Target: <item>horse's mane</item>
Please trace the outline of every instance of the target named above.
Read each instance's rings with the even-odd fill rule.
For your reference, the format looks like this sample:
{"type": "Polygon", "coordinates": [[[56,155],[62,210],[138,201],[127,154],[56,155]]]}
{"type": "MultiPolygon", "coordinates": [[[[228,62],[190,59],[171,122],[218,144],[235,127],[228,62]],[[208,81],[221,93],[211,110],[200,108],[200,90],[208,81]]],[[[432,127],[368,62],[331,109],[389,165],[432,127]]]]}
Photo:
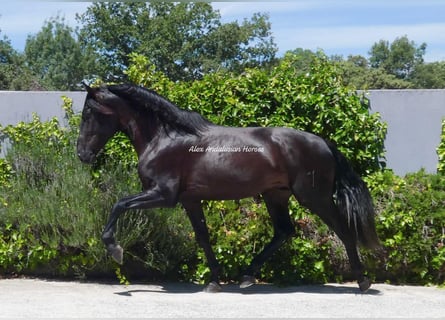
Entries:
{"type": "Polygon", "coordinates": [[[153,112],[161,122],[165,126],[181,134],[191,134],[198,135],[212,123],[198,113],[181,109],[177,106],[152,90],[131,84],[120,84],[118,85],[111,85],[107,86],[108,90],[114,94],[126,100],[130,101],[132,107],[143,110],[153,112]]]}

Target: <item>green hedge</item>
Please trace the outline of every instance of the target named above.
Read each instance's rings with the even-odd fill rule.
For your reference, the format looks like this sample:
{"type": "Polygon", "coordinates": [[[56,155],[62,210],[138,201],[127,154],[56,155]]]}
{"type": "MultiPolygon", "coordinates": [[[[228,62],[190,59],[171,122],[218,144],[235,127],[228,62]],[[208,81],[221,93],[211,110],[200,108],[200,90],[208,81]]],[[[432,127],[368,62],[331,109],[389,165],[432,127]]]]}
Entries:
{"type": "Polygon", "coordinates": [[[416,173],[409,174],[402,178],[395,175],[389,171],[375,174],[367,178],[367,182],[371,189],[378,215],[376,223],[378,232],[386,251],[385,255],[378,261],[369,260],[370,264],[375,263],[374,270],[379,279],[403,283],[430,284],[428,283],[444,284],[445,278],[445,178],[442,174],[427,174],[423,169],[416,173]]]}
{"type": "MultiPolygon", "coordinates": [[[[78,132],[79,115],[73,115],[69,101],[64,101],[68,124],[63,126],[55,119],[43,123],[36,115],[31,122],[0,128],[0,134],[11,141],[6,158],[0,161],[0,275],[15,273],[86,277],[109,276],[115,274],[123,281],[142,275],[150,279],[166,279],[204,282],[208,280],[209,272],[202,252],[195,243],[191,226],[181,208],[126,213],[119,222],[117,237],[126,251],[122,270],[107,257],[99,237],[111,206],[120,197],[136,192],[140,189],[135,166],[136,159],[126,138],[119,134],[111,141],[95,166],[82,165],[75,155],[75,143],[78,132]]],[[[209,75],[199,82],[174,84],[157,72],[141,56],[134,56],[134,64],[128,72],[135,81],[150,85],[183,107],[198,110],[215,122],[233,125],[287,125],[313,131],[337,142],[361,173],[365,175],[376,205],[378,233],[387,251],[381,254],[363,251],[362,255],[373,277],[380,281],[426,284],[430,283],[443,284],[445,257],[444,240],[445,212],[445,180],[441,174],[431,175],[422,171],[402,178],[395,176],[391,171],[379,169],[378,159],[382,156],[386,126],[380,122],[378,115],[369,115],[366,101],[341,85],[335,69],[320,56],[308,74],[300,74],[292,65],[292,55],[288,57],[273,71],[249,70],[243,75],[217,74],[209,75]]],[[[321,221],[291,201],[291,215],[297,227],[297,237],[288,242],[262,269],[262,280],[277,283],[319,283],[349,279],[349,266],[341,243],[321,221]]],[[[272,230],[264,203],[250,199],[240,201],[206,202],[206,213],[216,255],[223,265],[223,280],[236,280],[241,271],[270,239],[272,230]]]]}

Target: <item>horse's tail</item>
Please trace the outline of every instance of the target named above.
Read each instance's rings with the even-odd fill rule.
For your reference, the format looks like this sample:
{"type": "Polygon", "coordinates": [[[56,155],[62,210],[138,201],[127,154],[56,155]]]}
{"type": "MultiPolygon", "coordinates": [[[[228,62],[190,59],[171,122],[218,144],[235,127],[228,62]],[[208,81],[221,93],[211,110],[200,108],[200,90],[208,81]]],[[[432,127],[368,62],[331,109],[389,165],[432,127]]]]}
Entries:
{"type": "Polygon", "coordinates": [[[336,165],[335,187],[336,201],[340,214],[347,222],[349,230],[354,233],[358,241],[364,246],[371,249],[376,249],[381,247],[376,231],[374,218],[375,214],[371,196],[367,187],[363,180],[355,173],[345,157],[332,143],[327,143],[335,159],[336,165]]]}

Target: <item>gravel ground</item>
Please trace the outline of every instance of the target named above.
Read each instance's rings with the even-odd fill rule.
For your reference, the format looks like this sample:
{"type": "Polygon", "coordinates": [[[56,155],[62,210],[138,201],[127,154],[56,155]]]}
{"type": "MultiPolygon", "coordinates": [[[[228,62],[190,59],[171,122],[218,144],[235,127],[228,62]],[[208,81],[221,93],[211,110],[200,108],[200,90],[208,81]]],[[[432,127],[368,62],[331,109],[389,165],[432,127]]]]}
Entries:
{"type": "Polygon", "coordinates": [[[34,279],[0,279],[0,318],[188,318],[374,318],[445,318],[445,289],[432,287],[398,286],[383,284],[374,284],[366,294],[360,293],[355,283],[297,286],[282,288],[269,285],[257,285],[243,290],[234,285],[223,285],[223,292],[215,294],[202,292],[203,286],[173,283],[155,285],[151,284],[134,284],[127,286],[114,284],[49,281],[34,279]]]}

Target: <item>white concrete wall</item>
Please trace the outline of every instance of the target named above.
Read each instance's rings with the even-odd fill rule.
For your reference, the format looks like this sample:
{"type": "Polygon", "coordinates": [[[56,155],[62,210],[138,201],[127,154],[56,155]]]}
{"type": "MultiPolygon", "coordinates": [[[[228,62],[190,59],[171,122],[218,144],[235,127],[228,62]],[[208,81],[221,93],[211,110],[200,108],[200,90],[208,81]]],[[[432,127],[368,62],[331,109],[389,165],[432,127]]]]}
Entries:
{"type": "Polygon", "coordinates": [[[73,110],[80,111],[82,109],[86,95],[86,92],[62,92],[18,91],[0,91],[0,125],[5,126],[11,124],[15,124],[21,121],[28,121],[32,119],[32,112],[37,113],[44,122],[56,116],[62,121],[64,116],[64,112],[62,108],[63,103],[62,96],[66,96],[73,99],[73,110]]]}
{"type": "Polygon", "coordinates": [[[445,90],[370,90],[369,95],[371,106],[371,111],[380,113],[383,120],[389,125],[385,142],[387,167],[393,169],[396,174],[403,175],[409,172],[415,172],[424,167],[427,172],[435,173],[437,169],[438,157],[436,150],[440,142],[441,126],[442,118],[445,118],[445,90]]]}

